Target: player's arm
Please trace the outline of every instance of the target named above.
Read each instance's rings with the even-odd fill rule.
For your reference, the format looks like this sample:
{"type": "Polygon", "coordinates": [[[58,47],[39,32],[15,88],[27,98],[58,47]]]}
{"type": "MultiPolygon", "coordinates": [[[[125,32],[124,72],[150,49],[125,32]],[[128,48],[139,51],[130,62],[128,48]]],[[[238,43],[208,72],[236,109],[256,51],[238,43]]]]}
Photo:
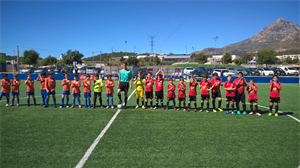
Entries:
{"type": "Polygon", "coordinates": [[[258,91],[257,86],[254,85],[253,89],[256,93],[258,91]]]}
{"type": "Polygon", "coordinates": [[[111,87],[114,87],[115,85],[113,80],[112,83],[111,87]]]}
{"type": "Polygon", "coordinates": [[[133,80],[131,76],[130,81],[130,89],[132,89],[132,84],[133,80]]]}
{"type": "MultiPolygon", "coordinates": [[[[27,78],[24,82],[24,84],[27,84],[28,79],[27,78]]],[[[3,86],[2,81],[1,82],[1,86],[3,86]]]]}
{"type": "Polygon", "coordinates": [[[273,85],[272,80],[270,80],[269,87],[270,90],[272,90],[272,83],[273,85]]]}
{"type": "Polygon", "coordinates": [[[277,83],[276,86],[278,90],[281,90],[282,88],[281,83],[277,83]]]}
{"type": "Polygon", "coordinates": [[[162,76],[163,76],[162,79],[166,78],[165,77],[165,74],[163,70],[161,68],[162,76]]]}
{"type": "Polygon", "coordinates": [[[86,81],[86,86],[90,87],[89,81],[86,81]]]}
{"type": "Polygon", "coordinates": [[[52,90],[53,92],[55,90],[56,86],[56,80],[54,80],[54,86],[52,90]]]}
{"type": "Polygon", "coordinates": [[[47,87],[48,80],[46,80],[45,83],[45,87],[47,92],[49,92],[48,85],[47,87]]]}
{"type": "Polygon", "coordinates": [[[247,82],[243,77],[243,86],[247,86],[247,82]]]}
{"type": "Polygon", "coordinates": [[[104,87],[103,84],[102,78],[100,81],[100,86],[98,87],[104,87]]]}
{"type": "Polygon", "coordinates": [[[160,72],[160,68],[159,71],[155,74],[155,78],[157,78],[157,76],[160,72]]]}

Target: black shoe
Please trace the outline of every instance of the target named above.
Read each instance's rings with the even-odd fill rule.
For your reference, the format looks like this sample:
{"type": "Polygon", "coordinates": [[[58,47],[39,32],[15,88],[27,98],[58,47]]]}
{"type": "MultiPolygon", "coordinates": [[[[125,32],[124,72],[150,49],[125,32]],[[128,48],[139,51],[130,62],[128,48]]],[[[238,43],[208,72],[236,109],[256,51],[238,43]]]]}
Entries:
{"type": "Polygon", "coordinates": [[[56,108],[56,105],[54,105],[54,108],[56,108]]]}
{"type": "Polygon", "coordinates": [[[30,104],[27,104],[27,106],[30,106],[30,104]]]}
{"type": "Polygon", "coordinates": [[[120,100],[118,104],[122,104],[122,100],[120,100]]]}

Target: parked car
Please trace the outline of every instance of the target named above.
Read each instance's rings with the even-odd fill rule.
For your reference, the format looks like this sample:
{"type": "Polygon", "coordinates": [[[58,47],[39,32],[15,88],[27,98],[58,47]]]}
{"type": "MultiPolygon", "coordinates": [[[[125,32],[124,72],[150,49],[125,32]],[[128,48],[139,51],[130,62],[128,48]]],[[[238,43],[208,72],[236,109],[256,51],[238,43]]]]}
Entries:
{"type": "Polygon", "coordinates": [[[226,68],[229,72],[233,72],[234,68],[232,67],[226,67],[226,68]]]}
{"type": "Polygon", "coordinates": [[[190,72],[194,71],[194,68],[192,67],[188,67],[184,68],[184,74],[185,74],[189,75],[190,73],[190,72]]]}
{"type": "Polygon", "coordinates": [[[81,74],[86,74],[86,71],[87,67],[82,67],[78,69],[78,73],[81,74]]]}
{"type": "Polygon", "coordinates": [[[23,69],[22,68],[21,73],[34,73],[34,70],[37,68],[31,67],[27,67],[23,69]]]}
{"type": "Polygon", "coordinates": [[[38,68],[35,70],[34,69],[34,73],[47,73],[47,68],[45,67],[42,67],[38,68]]]}
{"type": "Polygon", "coordinates": [[[181,76],[182,74],[182,69],[178,68],[175,68],[175,76],[181,76]]]}
{"type": "Polygon", "coordinates": [[[281,76],[286,76],[285,72],[281,69],[280,68],[272,67],[274,68],[270,68],[274,73],[274,75],[281,76]]]}
{"type": "Polygon", "coordinates": [[[145,77],[146,77],[148,73],[146,68],[133,68],[133,75],[132,73],[133,77],[133,78],[137,77],[138,71],[142,71],[142,76],[145,77]]]}
{"type": "Polygon", "coordinates": [[[196,68],[195,70],[190,73],[190,75],[195,75],[195,77],[197,81],[201,81],[203,79],[202,75],[205,74],[207,74],[207,71],[203,68],[196,68]]]}
{"type": "Polygon", "coordinates": [[[62,67],[56,66],[51,66],[53,67],[48,68],[48,72],[52,72],[56,74],[59,74],[61,71],[62,67]]]}
{"type": "Polygon", "coordinates": [[[205,69],[205,67],[201,66],[196,67],[200,69],[205,69]]]}
{"type": "Polygon", "coordinates": [[[269,68],[258,68],[258,70],[260,73],[260,75],[265,76],[273,76],[274,74],[274,72],[269,68]]]}
{"type": "Polygon", "coordinates": [[[246,71],[248,76],[260,76],[260,72],[255,68],[245,68],[245,72],[246,71]]]}
{"type": "Polygon", "coordinates": [[[205,68],[205,70],[206,70],[208,75],[211,75],[213,71],[213,68],[205,68]]]}
{"type": "Polygon", "coordinates": [[[213,72],[215,69],[227,69],[224,67],[217,66],[213,68],[213,72]]]}
{"type": "Polygon", "coordinates": [[[244,76],[245,75],[248,73],[244,70],[246,69],[238,68],[233,68],[235,69],[231,72],[234,73],[236,75],[238,75],[239,72],[242,72],[244,76]]]}
{"type": "Polygon", "coordinates": [[[218,76],[222,76],[221,73],[223,74],[223,76],[233,75],[231,76],[236,75],[232,72],[230,72],[226,69],[216,69],[212,72],[215,73],[219,74],[218,75],[218,76]]]}
{"type": "Polygon", "coordinates": [[[95,71],[97,71],[95,67],[87,67],[86,70],[86,74],[95,74],[95,71]]]}
{"type": "Polygon", "coordinates": [[[297,71],[297,69],[293,67],[278,67],[281,69],[284,71],[285,71],[286,75],[289,76],[298,76],[299,75],[299,71],[297,71]]]}

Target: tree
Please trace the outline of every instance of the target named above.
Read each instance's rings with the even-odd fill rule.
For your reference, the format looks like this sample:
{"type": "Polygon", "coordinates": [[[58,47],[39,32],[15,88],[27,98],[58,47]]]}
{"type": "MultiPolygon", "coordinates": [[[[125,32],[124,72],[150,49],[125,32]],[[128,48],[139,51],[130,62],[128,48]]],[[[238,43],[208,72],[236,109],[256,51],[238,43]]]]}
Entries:
{"type": "Polygon", "coordinates": [[[39,53],[36,53],[38,52],[32,49],[30,50],[26,50],[23,52],[23,56],[22,63],[25,64],[33,65],[37,64],[37,61],[39,57],[39,53]]]}
{"type": "Polygon", "coordinates": [[[73,64],[73,61],[77,61],[77,63],[82,63],[82,58],[84,55],[77,50],[73,51],[69,50],[64,54],[63,53],[63,57],[62,57],[65,64],[69,64],[67,65],[73,64]]]}
{"type": "Polygon", "coordinates": [[[249,61],[253,59],[253,56],[249,53],[245,52],[241,54],[241,59],[242,63],[247,64],[247,61],[249,61]]]}
{"type": "Polygon", "coordinates": [[[62,61],[64,60],[59,60],[56,62],[56,66],[66,67],[65,66],[67,65],[62,61]]]}
{"type": "Polygon", "coordinates": [[[200,63],[198,64],[203,63],[207,62],[207,55],[204,54],[204,53],[200,53],[195,55],[194,61],[200,63]]]}
{"type": "Polygon", "coordinates": [[[242,63],[242,61],[239,57],[238,59],[234,59],[234,63],[237,65],[238,65],[239,68],[239,65],[243,64],[242,63]]]}
{"type": "Polygon", "coordinates": [[[298,58],[294,58],[293,60],[293,64],[299,64],[299,59],[298,58]]]}
{"type": "Polygon", "coordinates": [[[125,61],[130,65],[137,65],[138,61],[137,57],[133,56],[129,56],[127,60],[125,61]]]}
{"type": "Polygon", "coordinates": [[[103,62],[105,63],[103,64],[107,64],[108,63],[108,59],[106,57],[103,62]]]}
{"type": "Polygon", "coordinates": [[[158,57],[159,56],[155,56],[153,61],[155,65],[160,65],[161,61],[158,57]]]}
{"type": "Polygon", "coordinates": [[[258,51],[257,54],[257,64],[274,64],[276,60],[276,58],[277,52],[275,50],[271,49],[262,49],[258,51]]]}
{"type": "Polygon", "coordinates": [[[293,62],[293,60],[289,57],[287,57],[285,61],[287,64],[292,64],[293,62]]]}
{"type": "Polygon", "coordinates": [[[232,62],[232,57],[230,53],[225,53],[222,58],[221,60],[223,64],[227,64],[232,62]]]}
{"type": "Polygon", "coordinates": [[[47,65],[53,65],[57,63],[57,59],[56,58],[51,56],[50,54],[49,56],[44,59],[44,64],[47,65]]]}

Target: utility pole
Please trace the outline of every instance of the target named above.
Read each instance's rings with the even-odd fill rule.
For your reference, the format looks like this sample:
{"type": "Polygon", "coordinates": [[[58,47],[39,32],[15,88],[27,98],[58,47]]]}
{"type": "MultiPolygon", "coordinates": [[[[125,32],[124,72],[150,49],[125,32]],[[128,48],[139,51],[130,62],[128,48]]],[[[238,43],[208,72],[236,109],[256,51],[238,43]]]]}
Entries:
{"type": "Polygon", "coordinates": [[[187,45],[185,46],[186,48],[186,68],[187,66],[187,45]]]}
{"type": "Polygon", "coordinates": [[[113,58],[113,47],[111,47],[112,55],[113,58]]]}
{"type": "MultiPolygon", "coordinates": [[[[213,38],[215,40],[215,55],[218,55],[216,54],[216,42],[220,38],[217,36],[213,38]]],[[[224,65],[224,61],[223,61],[223,65],[224,65]]],[[[214,65],[215,65],[215,62],[214,65]]],[[[224,60],[224,59],[223,59],[224,60]]]]}
{"type": "Polygon", "coordinates": [[[127,40],[125,40],[125,55],[126,57],[127,47],[127,40]]]}
{"type": "Polygon", "coordinates": [[[151,41],[151,46],[150,44],[151,48],[150,53],[153,54],[154,54],[154,45],[155,47],[154,43],[155,41],[154,40],[155,36],[150,36],[149,34],[149,36],[151,40],[150,43],[151,41]]]}
{"type": "Polygon", "coordinates": [[[92,61],[93,63],[93,67],[94,65],[94,52],[92,50],[93,57],[92,61]]]}
{"type": "Polygon", "coordinates": [[[19,50],[17,45],[17,71],[19,71],[19,50]]]}
{"type": "Polygon", "coordinates": [[[101,50],[100,52],[100,63],[99,64],[101,68],[101,50]]]}

